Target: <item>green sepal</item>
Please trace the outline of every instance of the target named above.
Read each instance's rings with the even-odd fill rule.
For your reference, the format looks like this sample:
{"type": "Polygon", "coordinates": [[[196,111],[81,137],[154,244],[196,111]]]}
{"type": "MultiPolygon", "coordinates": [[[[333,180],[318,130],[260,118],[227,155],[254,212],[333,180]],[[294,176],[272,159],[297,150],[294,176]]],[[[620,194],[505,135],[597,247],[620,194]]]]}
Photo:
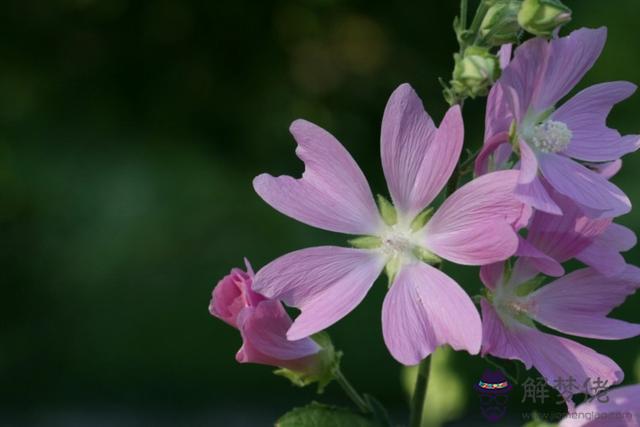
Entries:
{"type": "Polygon", "coordinates": [[[411,223],[410,226],[411,231],[415,232],[423,228],[433,215],[434,211],[434,207],[429,207],[424,210],[415,217],[411,223]]]}
{"type": "Polygon", "coordinates": [[[508,284],[511,278],[513,271],[513,267],[512,260],[510,259],[506,259],[504,263],[502,282],[504,284],[508,284]]]}
{"type": "Polygon", "coordinates": [[[379,427],[379,424],[364,416],[351,411],[350,409],[326,405],[317,402],[313,402],[303,407],[295,408],[276,421],[275,427],[342,427],[379,427]]]}
{"type": "Polygon", "coordinates": [[[540,275],[533,278],[519,285],[516,290],[516,295],[522,297],[527,295],[539,288],[545,281],[545,277],[540,275]]]}
{"type": "Polygon", "coordinates": [[[315,334],[311,337],[322,349],[318,355],[319,359],[316,364],[316,368],[308,372],[301,372],[295,371],[285,368],[280,368],[274,371],[274,374],[289,379],[293,385],[300,387],[304,387],[317,382],[317,393],[321,394],[329,383],[336,378],[336,374],[339,369],[341,359],[343,355],[341,351],[336,351],[328,333],[323,331],[315,334]]]}
{"type": "Polygon", "coordinates": [[[509,140],[513,147],[515,151],[519,153],[519,149],[518,144],[519,144],[517,130],[517,125],[516,120],[513,120],[510,125],[508,135],[509,140]]]}
{"type": "Polygon", "coordinates": [[[541,123],[545,121],[554,113],[556,109],[552,106],[544,111],[536,117],[536,121],[537,123],[541,123]]]}
{"type": "Polygon", "coordinates": [[[424,248],[419,246],[415,246],[412,250],[413,255],[420,260],[431,265],[440,264],[443,260],[433,253],[424,248]]]}
{"type": "Polygon", "coordinates": [[[397,224],[397,212],[395,208],[392,203],[383,196],[378,194],[377,199],[378,206],[382,217],[385,223],[390,226],[397,224]]]}
{"type": "Polygon", "coordinates": [[[399,272],[401,265],[401,259],[397,256],[395,256],[389,260],[385,266],[385,272],[388,278],[388,286],[390,287],[395,279],[395,278],[399,272]]]}
{"type": "Polygon", "coordinates": [[[382,241],[379,237],[375,236],[362,236],[349,240],[348,242],[352,247],[360,249],[374,249],[378,248],[382,246],[382,241]]]}

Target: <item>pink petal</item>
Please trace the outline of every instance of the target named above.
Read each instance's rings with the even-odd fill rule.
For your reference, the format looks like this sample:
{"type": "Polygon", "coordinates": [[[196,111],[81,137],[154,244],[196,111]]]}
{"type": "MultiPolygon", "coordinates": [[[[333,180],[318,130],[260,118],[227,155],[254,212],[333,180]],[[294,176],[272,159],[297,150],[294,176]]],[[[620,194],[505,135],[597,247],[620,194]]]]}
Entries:
{"type": "Polygon", "coordinates": [[[520,140],[519,146],[521,155],[519,180],[515,190],[517,197],[523,202],[541,211],[556,215],[560,215],[562,211],[550,196],[548,192],[543,185],[538,173],[538,161],[534,153],[524,140],[520,140]]]}
{"type": "Polygon", "coordinates": [[[576,255],[576,259],[587,265],[592,267],[602,274],[608,277],[614,276],[621,272],[626,267],[626,262],[623,256],[614,248],[603,242],[601,242],[596,239],[593,243],[576,255]]]}
{"type": "Polygon", "coordinates": [[[584,163],[588,168],[595,171],[607,179],[611,179],[614,176],[621,170],[622,164],[622,160],[619,159],[611,162],[601,163],[584,163]]]}
{"type": "Polygon", "coordinates": [[[518,245],[518,238],[511,224],[519,220],[523,212],[523,204],[515,198],[513,193],[518,175],[518,171],[500,171],[484,175],[468,183],[459,189],[445,201],[425,227],[423,237],[424,246],[443,258],[465,265],[483,265],[503,260],[514,254],[518,245]]]}
{"type": "Polygon", "coordinates": [[[242,310],[246,307],[255,305],[264,300],[264,297],[252,291],[251,287],[254,274],[249,263],[245,260],[247,267],[247,273],[238,268],[232,269],[230,273],[219,281],[212,293],[212,298],[209,306],[209,310],[212,315],[224,321],[233,327],[238,328],[237,318],[242,310]]]}
{"type": "MultiPolygon", "coordinates": [[[[603,27],[596,29],[584,28],[574,31],[567,36],[551,40],[546,53],[546,58],[536,58],[541,62],[546,62],[544,72],[536,88],[536,92],[532,100],[532,106],[537,111],[543,111],[554,105],[570,91],[582,78],[593,65],[602,52],[607,36],[607,29],[603,27]]],[[[519,48],[516,52],[516,58],[519,53],[519,48]]]]}
{"type": "Polygon", "coordinates": [[[485,132],[484,137],[485,143],[496,135],[509,132],[511,124],[514,119],[510,106],[506,101],[504,92],[502,86],[497,82],[490,90],[487,100],[485,119],[485,132]]]}
{"type": "Polygon", "coordinates": [[[497,286],[501,285],[504,273],[505,262],[496,262],[498,263],[489,264],[481,266],[479,274],[481,281],[487,288],[491,290],[495,290],[497,286]]]}
{"type": "Polygon", "coordinates": [[[309,336],[326,328],[344,317],[361,302],[377,277],[379,276],[386,262],[382,255],[374,251],[328,246],[304,249],[289,253],[273,261],[257,272],[252,289],[270,298],[282,300],[287,305],[299,308],[301,312],[288,333],[288,339],[293,340],[309,336]]]}
{"type": "Polygon", "coordinates": [[[498,59],[499,57],[500,68],[503,70],[510,64],[513,47],[512,43],[506,43],[501,46],[497,53],[498,59]]]}
{"type": "Polygon", "coordinates": [[[598,235],[595,240],[600,243],[616,249],[617,251],[624,252],[631,250],[637,243],[637,238],[635,234],[631,229],[616,223],[611,223],[602,234],[598,235]]]}
{"type": "Polygon", "coordinates": [[[308,357],[318,353],[321,349],[314,341],[309,338],[293,341],[287,340],[286,333],[292,323],[290,318],[279,301],[269,300],[260,302],[256,307],[246,307],[239,317],[239,326],[243,339],[243,345],[237,356],[237,360],[241,363],[256,363],[289,368],[290,369],[301,370],[313,361],[308,357]]]}
{"type": "MultiPolygon", "coordinates": [[[[585,381],[597,378],[607,381],[609,386],[622,381],[624,374],[618,365],[609,358],[577,342],[545,333],[516,322],[510,326],[505,325],[489,302],[482,298],[481,302],[483,325],[483,336],[482,355],[489,354],[499,358],[523,361],[528,370],[534,366],[552,387],[554,380],[574,378],[577,384],[582,385],[585,381]]],[[[568,390],[558,390],[564,392],[568,390]]]]}
{"type": "Polygon", "coordinates": [[[564,154],[570,157],[595,162],[616,160],[626,154],[637,150],[640,146],[640,136],[634,135],[622,138],[619,132],[606,126],[606,118],[615,104],[629,97],[635,91],[636,86],[627,82],[612,82],[592,86],[580,92],[563,105],[550,118],[554,120],[564,122],[572,132],[571,142],[564,154]]]}
{"type": "Polygon", "coordinates": [[[305,171],[300,179],[295,179],[289,176],[274,177],[267,174],[260,175],[254,179],[254,189],[264,200],[277,210],[286,215],[312,226],[332,231],[350,234],[375,234],[381,225],[381,219],[366,179],[356,163],[343,146],[330,134],[318,126],[303,120],[295,120],[289,129],[298,143],[296,154],[305,164],[305,171]]]}
{"type": "Polygon", "coordinates": [[[532,38],[524,43],[515,50],[514,56],[510,64],[505,68],[501,77],[498,82],[502,87],[505,98],[509,104],[516,120],[520,122],[524,117],[528,111],[535,93],[544,74],[544,69],[548,52],[548,44],[543,38],[532,38]]]}
{"type": "Polygon", "coordinates": [[[410,85],[404,83],[394,91],[386,106],[382,123],[381,138],[381,154],[383,167],[388,186],[394,203],[410,220],[430,203],[443,188],[454,169],[459,158],[463,142],[464,130],[460,108],[456,106],[449,109],[442,122],[440,128],[436,129],[431,119],[424,109],[422,102],[410,85]]]}
{"type": "Polygon", "coordinates": [[[640,384],[635,384],[611,389],[606,392],[607,400],[602,402],[598,399],[593,399],[577,406],[574,411],[561,420],[559,427],[636,427],[640,426],[640,384]]]}
{"type": "Polygon", "coordinates": [[[569,260],[584,250],[610,226],[611,218],[592,219],[585,216],[577,205],[570,199],[557,193],[553,190],[550,190],[555,201],[563,211],[563,215],[551,215],[544,212],[535,212],[532,218],[527,239],[529,243],[542,252],[561,263],[569,260]]]}
{"type": "Polygon", "coordinates": [[[558,277],[564,275],[564,269],[560,263],[555,259],[541,251],[522,237],[520,237],[518,249],[515,255],[526,260],[535,266],[536,270],[550,276],[558,277]]]}
{"type": "Polygon", "coordinates": [[[541,169],[548,182],[555,190],[591,210],[601,212],[597,217],[614,217],[628,213],[631,209],[631,203],[626,195],[617,187],[598,174],[570,159],[557,154],[544,154],[539,157],[541,169]]]}
{"type": "Polygon", "coordinates": [[[606,37],[606,28],[598,29],[581,29],[573,32],[567,36],[555,39],[548,42],[541,38],[534,38],[527,41],[516,49],[513,60],[505,69],[499,82],[503,87],[506,97],[517,120],[521,121],[530,108],[537,112],[545,111],[569,92],[592,66],[602,51],[606,37]]]}
{"type": "Polygon", "coordinates": [[[477,177],[496,170],[509,169],[507,162],[512,153],[511,147],[508,141],[508,132],[501,132],[485,140],[485,142],[481,150],[477,155],[474,166],[474,172],[477,177]]]}
{"type": "Polygon", "coordinates": [[[533,258],[521,257],[516,259],[515,263],[514,263],[512,272],[509,278],[508,286],[517,286],[522,284],[538,276],[541,271],[540,266],[536,263],[532,262],[533,258]]]}
{"type": "Polygon", "coordinates": [[[479,315],[474,305],[466,293],[448,276],[431,266],[421,263],[415,263],[403,267],[391,287],[383,303],[382,319],[384,340],[394,358],[405,365],[415,365],[434,351],[436,347],[447,344],[457,350],[465,350],[472,354],[477,354],[480,348],[481,338],[481,327],[479,315]]]}
{"type": "Polygon", "coordinates": [[[627,266],[621,275],[611,278],[605,277],[593,269],[587,268],[575,271],[537,290],[529,295],[528,299],[533,302],[535,308],[534,317],[538,322],[564,333],[592,338],[607,339],[620,339],[629,338],[640,334],[640,325],[612,319],[606,317],[611,310],[624,302],[626,298],[640,288],[640,269],[633,266],[627,266]]]}

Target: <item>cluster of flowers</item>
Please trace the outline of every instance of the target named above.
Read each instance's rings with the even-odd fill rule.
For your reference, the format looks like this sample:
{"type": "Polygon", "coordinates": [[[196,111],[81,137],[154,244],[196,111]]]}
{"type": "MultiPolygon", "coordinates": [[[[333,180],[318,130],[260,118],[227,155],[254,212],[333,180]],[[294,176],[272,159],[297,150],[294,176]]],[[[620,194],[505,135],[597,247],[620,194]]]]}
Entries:
{"type": "MultiPolygon", "coordinates": [[[[630,200],[609,180],[621,168],[621,157],[640,148],[640,135],[623,136],[605,124],[612,106],[633,94],[636,86],[627,82],[610,82],[589,87],[556,107],[596,61],[605,43],[606,29],[579,29],[565,37],[529,39],[514,51],[506,44],[499,53],[502,76],[492,87],[487,102],[484,146],[475,159],[474,178],[451,194],[446,194],[447,183],[458,180],[464,130],[460,106],[453,105],[437,127],[412,88],[404,83],[393,92],[384,111],[381,130],[381,159],[391,201],[379,196],[377,204],[360,168],[341,144],[329,133],[308,121],[297,120],[289,128],[298,145],[295,153],[306,165],[302,177],[259,175],[254,181],[254,189],[271,207],[301,222],[325,230],[358,236],[350,241],[351,247],[320,246],[291,252],[269,263],[256,273],[235,269],[215,287],[210,312],[240,330],[244,343],[237,355],[238,361],[273,365],[312,375],[319,375],[328,361],[313,336],[343,318],[361,302],[378,276],[386,272],[390,286],[382,307],[383,338],[392,356],[404,365],[417,364],[440,346],[524,362],[527,368],[535,367],[545,378],[574,378],[579,382],[598,377],[612,385],[622,382],[623,372],[613,360],[577,342],[538,330],[536,322],[567,335],[612,340],[629,338],[640,334],[640,325],[606,317],[640,286],[640,269],[627,264],[621,254],[636,245],[635,233],[613,221],[631,210],[630,200]],[[480,266],[480,278],[486,289],[480,301],[482,318],[468,294],[450,277],[437,268],[444,260],[461,265],[480,266]],[[562,264],[575,258],[587,267],[566,274],[562,264]],[[293,322],[281,304],[298,308],[301,314],[293,322]],[[447,197],[437,210],[429,206],[444,189],[447,197]]],[[[565,396],[571,409],[573,396],[565,396]]]]}

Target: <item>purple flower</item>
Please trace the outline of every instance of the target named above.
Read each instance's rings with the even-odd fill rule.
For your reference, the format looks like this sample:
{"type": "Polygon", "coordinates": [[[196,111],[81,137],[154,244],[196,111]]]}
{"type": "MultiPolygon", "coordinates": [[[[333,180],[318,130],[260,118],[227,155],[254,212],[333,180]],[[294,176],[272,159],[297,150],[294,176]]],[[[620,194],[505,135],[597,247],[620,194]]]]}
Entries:
{"type": "Polygon", "coordinates": [[[321,347],[309,338],[292,341],[287,340],[286,332],[293,322],[280,302],[275,300],[269,300],[251,290],[251,286],[254,274],[249,263],[245,260],[247,271],[235,268],[217,284],[213,291],[209,310],[212,315],[219,318],[240,331],[244,343],[236,355],[236,360],[241,363],[254,363],[274,366],[311,374],[317,373],[321,363],[320,357],[321,347]]]}
{"type": "Polygon", "coordinates": [[[630,338],[640,334],[640,325],[606,317],[608,313],[640,287],[640,269],[629,265],[616,277],[605,277],[592,268],[580,269],[537,289],[539,279],[526,273],[520,264],[523,259],[519,258],[511,271],[505,269],[505,263],[482,267],[481,278],[488,290],[487,297],[481,300],[483,320],[483,335],[482,354],[490,354],[499,358],[521,360],[528,369],[535,367],[549,384],[561,391],[571,408],[570,396],[584,391],[582,386],[587,381],[599,378],[609,386],[621,382],[625,374],[614,361],[575,341],[539,331],[535,326],[536,322],[563,333],[583,337],[611,340],[630,338]],[[557,381],[573,378],[581,390],[565,390],[557,381]]]}
{"type": "Polygon", "coordinates": [[[603,395],[603,400],[595,399],[581,404],[560,421],[559,427],[636,427],[640,426],[640,385],[636,384],[613,389],[606,392],[606,399],[603,395]]]}
{"type": "Polygon", "coordinates": [[[607,127],[606,118],[614,105],[630,96],[637,87],[629,82],[612,82],[595,85],[580,92],[555,110],[556,103],[568,93],[592,66],[602,51],[606,37],[606,28],[577,30],[566,36],[549,41],[539,38],[529,40],[516,49],[514,57],[490,93],[487,107],[485,145],[476,162],[476,173],[481,174],[487,171],[511,167],[512,143],[520,157],[520,176],[516,191],[519,198],[537,209],[559,215],[562,209],[552,200],[543,183],[547,182],[559,193],[573,200],[591,217],[615,217],[630,211],[630,201],[622,191],[607,180],[607,176],[591,169],[591,162],[616,162],[623,155],[637,150],[640,146],[640,137],[636,135],[621,136],[616,130],[607,127]]]}
{"type": "Polygon", "coordinates": [[[408,84],[402,84],[390,97],[382,120],[381,149],[383,169],[395,208],[384,204],[381,216],[363,173],[344,147],[331,135],[314,124],[301,120],[294,121],[290,129],[298,144],[296,154],[305,162],[305,171],[300,179],[285,176],[275,177],[263,173],[254,180],[254,188],[263,199],[277,210],[304,223],[330,231],[365,236],[358,248],[325,246],[299,250],[276,259],[258,272],[253,287],[259,293],[300,309],[301,313],[287,333],[289,339],[299,339],[325,329],[346,315],[360,303],[385,266],[392,282],[384,302],[382,317],[384,339],[392,355],[403,364],[416,364],[443,343],[477,354],[482,340],[479,314],[467,294],[449,277],[431,265],[443,258],[463,265],[481,265],[506,259],[514,253],[518,244],[518,238],[511,225],[523,215],[523,205],[513,195],[518,173],[514,171],[503,171],[483,176],[462,187],[446,200],[432,217],[424,210],[442,190],[457,164],[463,144],[463,124],[459,106],[450,108],[438,129],[425,111],[419,98],[408,84]]]}

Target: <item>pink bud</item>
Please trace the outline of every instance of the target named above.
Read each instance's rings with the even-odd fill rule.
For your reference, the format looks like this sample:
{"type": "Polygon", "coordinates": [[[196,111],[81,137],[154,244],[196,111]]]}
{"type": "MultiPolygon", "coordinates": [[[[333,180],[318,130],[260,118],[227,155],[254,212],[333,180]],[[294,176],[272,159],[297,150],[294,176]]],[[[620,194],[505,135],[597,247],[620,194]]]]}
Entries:
{"type": "Polygon", "coordinates": [[[255,363],[275,366],[309,374],[316,374],[321,364],[320,355],[321,347],[309,338],[292,341],[288,340],[286,335],[292,321],[279,300],[270,300],[251,290],[254,274],[249,262],[245,260],[247,271],[235,268],[217,284],[213,291],[209,309],[212,315],[219,318],[240,331],[244,343],[236,355],[236,360],[241,363],[255,363]]]}
{"type": "Polygon", "coordinates": [[[245,258],[246,272],[238,268],[232,269],[230,273],[218,282],[212,293],[212,298],[209,306],[209,310],[212,315],[219,318],[237,329],[238,327],[238,316],[244,307],[254,307],[261,301],[265,300],[265,298],[251,289],[254,273],[249,263],[245,258]]]}

